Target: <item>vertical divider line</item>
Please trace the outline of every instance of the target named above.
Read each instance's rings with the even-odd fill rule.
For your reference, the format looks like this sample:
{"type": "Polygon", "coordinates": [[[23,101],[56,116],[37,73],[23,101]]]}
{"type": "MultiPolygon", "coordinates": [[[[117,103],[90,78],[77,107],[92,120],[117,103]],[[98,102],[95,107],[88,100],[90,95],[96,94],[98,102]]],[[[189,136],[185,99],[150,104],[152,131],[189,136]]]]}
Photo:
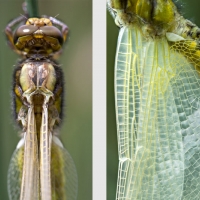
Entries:
{"type": "Polygon", "coordinates": [[[102,1],[94,0],[93,3],[93,200],[106,200],[106,2],[102,1]]]}

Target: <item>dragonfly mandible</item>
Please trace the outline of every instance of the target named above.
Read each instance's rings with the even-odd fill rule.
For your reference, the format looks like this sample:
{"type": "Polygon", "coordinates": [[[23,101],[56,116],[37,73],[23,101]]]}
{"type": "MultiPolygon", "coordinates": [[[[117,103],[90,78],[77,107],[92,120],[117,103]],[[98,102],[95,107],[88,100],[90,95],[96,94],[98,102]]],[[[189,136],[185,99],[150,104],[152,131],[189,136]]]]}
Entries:
{"type": "Polygon", "coordinates": [[[27,18],[24,16],[20,16],[8,24],[5,30],[9,45],[22,59],[16,65],[13,75],[13,87],[12,91],[13,97],[13,109],[16,121],[22,130],[21,138],[11,159],[8,174],[8,191],[10,200],[64,200],[66,199],[75,200],[77,195],[77,175],[74,163],[70,155],[63,146],[58,136],[58,130],[62,117],[63,93],[64,89],[62,69],[56,60],[62,49],[63,45],[67,38],[68,28],[64,23],[55,18],[46,16],[39,18],[27,18]]]}
{"type": "Polygon", "coordinates": [[[115,100],[117,124],[117,131],[119,162],[116,199],[120,200],[128,199],[132,200],[141,199],[199,199],[200,179],[199,173],[200,167],[199,154],[199,138],[200,134],[199,130],[200,82],[199,64],[200,58],[199,36],[200,30],[196,25],[182,16],[176,6],[175,1],[169,0],[158,0],[154,1],[148,0],[107,0],[108,9],[115,20],[115,22],[120,28],[117,47],[115,63],[115,100]]]}

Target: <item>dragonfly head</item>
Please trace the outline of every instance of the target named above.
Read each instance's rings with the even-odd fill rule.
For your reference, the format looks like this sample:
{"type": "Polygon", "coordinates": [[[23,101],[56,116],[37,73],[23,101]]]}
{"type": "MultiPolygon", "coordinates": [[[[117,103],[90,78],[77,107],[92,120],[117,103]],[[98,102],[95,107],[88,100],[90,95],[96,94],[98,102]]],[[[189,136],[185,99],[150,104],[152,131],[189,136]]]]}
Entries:
{"type": "Polygon", "coordinates": [[[62,47],[64,40],[63,36],[61,32],[57,27],[53,25],[50,19],[46,18],[29,18],[26,23],[25,25],[22,25],[17,28],[14,34],[13,39],[14,44],[17,49],[21,51],[25,52],[28,54],[32,54],[38,52],[42,52],[49,55],[50,54],[59,51],[62,47]]]}

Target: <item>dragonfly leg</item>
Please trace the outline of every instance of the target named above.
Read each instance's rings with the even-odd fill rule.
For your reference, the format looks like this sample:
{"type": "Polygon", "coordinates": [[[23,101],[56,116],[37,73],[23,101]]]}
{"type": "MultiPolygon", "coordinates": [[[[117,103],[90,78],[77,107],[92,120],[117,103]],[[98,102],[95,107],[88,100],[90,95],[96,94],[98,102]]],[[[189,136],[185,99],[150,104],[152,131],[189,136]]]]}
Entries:
{"type": "Polygon", "coordinates": [[[21,123],[23,128],[23,131],[26,131],[27,127],[27,122],[28,122],[27,118],[28,110],[27,106],[22,105],[18,114],[18,116],[17,121],[21,123]]]}
{"type": "Polygon", "coordinates": [[[26,17],[24,16],[20,16],[18,17],[13,20],[6,26],[5,31],[6,36],[8,41],[8,43],[11,49],[13,49],[17,54],[22,55],[22,53],[18,50],[17,49],[14,43],[13,36],[13,32],[14,28],[18,26],[21,23],[26,21],[26,17]]]}
{"type": "Polygon", "coordinates": [[[61,120],[59,116],[59,113],[55,105],[50,105],[48,109],[49,115],[49,120],[48,118],[49,123],[47,124],[49,124],[49,128],[52,133],[53,131],[53,130],[55,126],[55,125],[59,125],[61,120]]]}
{"type": "Polygon", "coordinates": [[[53,23],[53,24],[57,25],[61,27],[62,37],[63,35],[63,39],[65,42],[67,37],[68,31],[68,26],[62,22],[57,19],[53,17],[49,17],[49,18],[53,23]]]}

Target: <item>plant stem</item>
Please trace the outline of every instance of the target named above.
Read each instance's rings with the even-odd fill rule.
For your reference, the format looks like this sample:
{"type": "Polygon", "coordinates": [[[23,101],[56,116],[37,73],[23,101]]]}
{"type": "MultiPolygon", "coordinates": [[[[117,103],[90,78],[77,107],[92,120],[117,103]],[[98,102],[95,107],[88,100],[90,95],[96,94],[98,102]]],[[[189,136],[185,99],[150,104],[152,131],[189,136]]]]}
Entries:
{"type": "Polygon", "coordinates": [[[25,0],[25,1],[27,5],[25,6],[27,6],[27,10],[29,17],[38,17],[38,0],[25,0]]]}

